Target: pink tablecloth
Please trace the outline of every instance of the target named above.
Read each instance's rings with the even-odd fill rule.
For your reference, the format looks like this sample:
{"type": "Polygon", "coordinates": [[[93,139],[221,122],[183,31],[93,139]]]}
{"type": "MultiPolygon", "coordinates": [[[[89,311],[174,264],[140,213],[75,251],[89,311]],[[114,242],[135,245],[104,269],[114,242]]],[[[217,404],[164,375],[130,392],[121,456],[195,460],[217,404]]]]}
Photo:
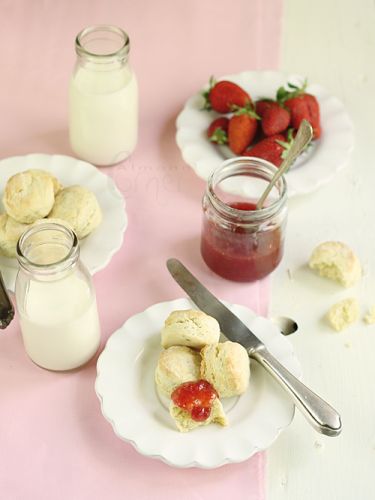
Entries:
{"type": "MultiPolygon", "coordinates": [[[[281,0],[188,1],[74,0],[21,0],[16,2],[4,1],[0,3],[1,29],[0,157],[37,152],[71,154],[67,136],[67,86],[74,59],[74,36],[81,28],[89,24],[108,23],[119,24],[129,32],[131,39],[131,58],[140,82],[141,110],[140,138],[137,151],[129,161],[106,170],[114,178],[127,201],[129,224],[123,247],[107,267],[95,277],[104,340],[131,315],[154,303],[184,295],[167,274],[164,263],[168,256],[178,256],[219,296],[230,301],[245,304],[264,314],[267,301],[267,282],[250,285],[234,284],[220,279],[207,270],[200,258],[198,247],[201,214],[200,201],[204,185],[183,162],[174,140],[174,120],[185,99],[203,85],[211,74],[218,75],[249,69],[275,68],[277,64],[280,32],[281,0]]],[[[94,392],[95,360],[82,370],[66,374],[51,373],[34,366],[24,353],[17,320],[0,337],[0,498],[5,500],[144,499],[260,499],[264,498],[263,455],[259,454],[246,462],[211,471],[174,469],[158,461],[142,457],[129,445],[115,437],[110,426],[103,418],[94,392]]]]}

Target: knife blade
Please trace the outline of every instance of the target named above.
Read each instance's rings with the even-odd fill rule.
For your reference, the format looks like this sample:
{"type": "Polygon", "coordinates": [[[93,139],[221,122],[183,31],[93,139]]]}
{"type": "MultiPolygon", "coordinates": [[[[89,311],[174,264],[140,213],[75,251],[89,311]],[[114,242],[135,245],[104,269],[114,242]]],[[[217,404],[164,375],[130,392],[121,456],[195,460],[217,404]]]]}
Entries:
{"type": "Polygon", "coordinates": [[[174,279],[201,310],[218,320],[222,332],[229,340],[243,344],[250,357],[254,359],[274,377],[288,394],[310,423],[318,432],[330,436],[338,436],[342,429],[341,419],[336,410],[306,386],[286,369],[279,361],[270,354],[266,347],[256,335],[233,313],[195,278],[190,271],[178,260],[173,258],[167,260],[167,268],[174,279]]]}

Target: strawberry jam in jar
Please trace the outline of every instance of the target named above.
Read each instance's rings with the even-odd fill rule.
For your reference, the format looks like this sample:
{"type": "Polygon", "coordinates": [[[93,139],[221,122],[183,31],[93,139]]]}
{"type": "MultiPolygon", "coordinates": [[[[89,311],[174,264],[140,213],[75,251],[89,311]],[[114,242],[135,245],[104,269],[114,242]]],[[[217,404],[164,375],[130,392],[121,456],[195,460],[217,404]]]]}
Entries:
{"type": "Polygon", "coordinates": [[[283,254],[284,238],[287,216],[287,186],[283,175],[276,183],[261,209],[255,209],[258,200],[277,170],[275,166],[265,160],[249,157],[239,157],[226,161],[213,172],[209,179],[203,201],[203,222],[201,240],[201,254],[208,267],[217,274],[229,280],[241,282],[249,282],[259,280],[271,273],[279,264],[283,254]]]}

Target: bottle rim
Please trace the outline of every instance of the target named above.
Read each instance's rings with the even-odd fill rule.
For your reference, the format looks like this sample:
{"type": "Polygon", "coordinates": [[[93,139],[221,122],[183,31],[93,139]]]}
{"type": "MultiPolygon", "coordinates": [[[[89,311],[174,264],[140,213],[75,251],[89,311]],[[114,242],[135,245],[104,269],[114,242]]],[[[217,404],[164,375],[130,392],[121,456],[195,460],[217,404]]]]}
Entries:
{"type": "Polygon", "coordinates": [[[22,269],[30,273],[49,275],[65,271],[74,266],[78,260],[79,256],[79,248],[78,239],[74,231],[64,224],[55,222],[49,222],[47,219],[36,223],[26,230],[21,236],[18,241],[16,249],[17,259],[19,264],[22,269]],[[45,231],[55,231],[63,236],[68,246],[66,254],[62,257],[47,263],[38,263],[27,255],[27,245],[31,238],[45,231]]]}
{"type": "Polygon", "coordinates": [[[209,200],[218,213],[229,220],[233,220],[251,223],[254,222],[258,223],[268,220],[280,212],[285,205],[287,200],[287,184],[284,175],[280,177],[275,186],[279,195],[277,199],[270,204],[256,210],[242,210],[234,208],[223,201],[218,195],[215,190],[216,186],[221,182],[231,177],[240,176],[255,177],[270,181],[278,169],[271,163],[265,160],[254,157],[245,156],[229,159],[225,161],[213,171],[208,179],[206,190],[206,195],[209,200]]]}
{"type": "Polygon", "coordinates": [[[119,59],[123,59],[128,56],[130,48],[130,40],[128,35],[125,31],[118,27],[113,25],[104,25],[93,25],[85,28],[78,33],[75,40],[75,47],[77,55],[86,57],[97,62],[104,62],[104,63],[112,61],[114,58],[119,59]],[[117,50],[106,53],[100,53],[89,50],[85,47],[85,39],[92,34],[97,32],[105,32],[118,35],[120,40],[122,42],[117,50]]]}

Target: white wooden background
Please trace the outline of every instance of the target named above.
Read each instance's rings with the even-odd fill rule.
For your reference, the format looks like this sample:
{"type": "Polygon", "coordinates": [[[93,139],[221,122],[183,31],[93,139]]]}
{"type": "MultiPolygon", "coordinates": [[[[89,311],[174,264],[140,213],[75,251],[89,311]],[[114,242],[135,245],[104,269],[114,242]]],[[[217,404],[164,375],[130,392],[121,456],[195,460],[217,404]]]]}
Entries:
{"type": "Polygon", "coordinates": [[[364,314],[368,306],[375,304],[375,0],[285,0],[281,70],[306,75],[310,82],[319,83],[343,101],[354,122],[356,137],[355,149],[349,166],[335,177],[331,183],[314,194],[291,201],[285,260],[273,277],[271,315],[280,313],[294,317],[300,325],[300,331],[290,338],[303,367],[305,381],[342,413],[343,431],[341,437],[331,438],[318,435],[298,413],[289,429],[284,432],[268,452],[268,500],[375,500],[375,325],[367,326],[361,321],[343,333],[335,333],[325,324],[324,315],[330,305],[345,297],[353,296],[359,298],[364,314]],[[363,263],[365,274],[359,286],[348,290],[313,275],[305,266],[313,246],[320,242],[333,239],[345,241],[354,248],[363,263]]]}

